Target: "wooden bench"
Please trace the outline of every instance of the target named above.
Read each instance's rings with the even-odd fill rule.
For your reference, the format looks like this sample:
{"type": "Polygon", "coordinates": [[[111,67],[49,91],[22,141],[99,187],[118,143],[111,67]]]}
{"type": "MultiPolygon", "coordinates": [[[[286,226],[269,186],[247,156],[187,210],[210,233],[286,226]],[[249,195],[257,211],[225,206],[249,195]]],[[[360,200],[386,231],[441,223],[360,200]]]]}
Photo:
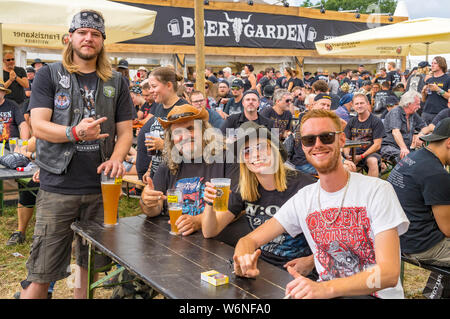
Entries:
{"type": "Polygon", "coordinates": [[[130,184],[140,186],[145,187],[146,184],[142,182],[143,181],[139,179],[137,175],[124,175],[122,179],[122,182],[125,183],[126,187],[126,194],[128,198],[129,196],[129,194],[130,184]]]}

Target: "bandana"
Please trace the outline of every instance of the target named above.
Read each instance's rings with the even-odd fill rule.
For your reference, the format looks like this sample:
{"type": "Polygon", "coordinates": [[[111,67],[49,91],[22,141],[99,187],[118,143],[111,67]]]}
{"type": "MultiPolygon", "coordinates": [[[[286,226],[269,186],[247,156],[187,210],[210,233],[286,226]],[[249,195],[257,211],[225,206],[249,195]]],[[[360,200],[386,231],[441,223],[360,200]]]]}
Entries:
{"type": "Polygon", "coordinates": [[[105,28],[104,22],[103,18],[94,12],[88,11],[82,11],[73,16],[73,18],[70,26],[69,33],[73,33],[76,30],[80,28],[89,28],[97,30],[102,33],[103,38],[106,39],[105,28]]]}

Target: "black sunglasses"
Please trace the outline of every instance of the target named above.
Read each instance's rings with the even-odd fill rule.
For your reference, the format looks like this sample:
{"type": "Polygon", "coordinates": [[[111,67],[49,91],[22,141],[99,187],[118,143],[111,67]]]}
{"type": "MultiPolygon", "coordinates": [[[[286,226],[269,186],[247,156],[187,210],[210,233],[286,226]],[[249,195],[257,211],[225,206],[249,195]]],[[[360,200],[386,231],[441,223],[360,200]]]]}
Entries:
{"type": "Polygon", "coordinates": [[[11,58],[9,59],[5,59],[5,61],[10,62],[11,61],[15,61],[15,58],[11,58]]]}
{"type": "Polygon", "coordinates": [[[334,143],[336,134],[342,133],[342,131],[337,131],[339,132],[328,132],[322,133],[318,135],[312,135],[302,136],[301,139],[302,144],[306,147],[310,147],[314,146],[316,142],[316,139],[318,136],[322,144],[330,144],[334,143]]]}
{"type": "Polygon", "coordinates": [[[292,99],[286,99],[285,102],[287,103],[291,103],[292,101],[292,99]]]}
{"type": "Polygon", "coordinates": [[[169,121],[173,121],[180,118],[187,117],[195,115],[195,113],[191,112],[183,112],[185,113],[176,114],[169,116],[168,119],[169,121]]]}

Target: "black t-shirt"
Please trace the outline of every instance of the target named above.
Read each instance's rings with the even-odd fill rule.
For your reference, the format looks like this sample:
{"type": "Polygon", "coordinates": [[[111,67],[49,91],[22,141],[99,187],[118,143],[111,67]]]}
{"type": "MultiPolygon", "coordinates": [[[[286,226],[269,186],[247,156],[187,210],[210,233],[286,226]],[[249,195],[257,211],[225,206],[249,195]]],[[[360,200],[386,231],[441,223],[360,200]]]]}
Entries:
{"type": "Polygon", "coordinates": [[[229,115],[230,115],[242,113],[243,111],[242,99],[238,102],[236,102],[234,97],[230,98],[225,106],[223,112],[229,115]]]}
{"type": "Polygon", "coordinates": [[[425,148],[423,148],[409,154],[397,164],[390,174],[387,180],[392,184],[400,202],[410,223],[408,231],[400,237],[401,247],[402,252],[407,253],[421,253],[431,248],[444,239],[445,235],[439,229],[431,209],[433,205],[450,205],[450,174],[446,171],[438,158],[432,153],[425,148]]]}
{"type": "MultiPolygon", "coordinates": [[[[243,112],[239,114],[235,114],[231,115],[225,120],[220,129],[225,137],[228,137],[229,134],[231,134],[229,129],[237,129],[244,123],[248,121],[246,117],[244,112],[243,112]]],[[[258,118],[254,122],[260,125],[264,125],[269,130],[274,127],[274,121],[260,114],[258,114],[258,118]]]]}
{"type": "Polygon", "coordinates": [[[357,116],[351,117],[346,126],[344,130],[347,139],[354,140],[365,141],[369,141],[372,143],[369,145],[364,145],[360,148],[356,148],[356,154],[363,154],[366,150],[372,146],[375,139],[383,138],[385,134],[383,125],[382,120],[372,114],[370,114],[368,119],[364,122],[360,122],[357,116]]]}
{"type": "Polygon", "coordinates": [[[147,102],[146,102],[141,106],[140,111],[144,113],[144,118],[149,114],[152,109],[156,107],[157,103],[155,102],[154,102],[151,104],[150,104],[147,102]]]}
{"type": "MultiPolygon", "coordinates": [[[[199,214],[203,213],[205,205],[204,196],[205,183],[210,181],[213,178],[231,178],[231,188],[238,184],[239,170],[238,164],[216,163],[207,164],[203,161],[202,163],[181,163],[176,175],[171,173],[165,162],[160,165],[153,178],[154,189],[165,193],[169,189],[177,188],[183,190],[183,214],[187,214],[195,216],[199,214]]],[[[163,208],[165,213],[166,207],[163,208]]],[[[224,162],[226,157],[224,156],[224,162]]]]}
{"type": "Polygon", "coordinates": [[[263,76],[260,80],[259,83],[261,87],[260,89],[262,94],[264,91],[265,86],[270,85],[275,87],[276,83],[276,80],[273,78],[268,78],[267,76],[263,76]]]}
{"type": "Polygon", "coordinates": [[[153,176],[162,160],[162,156],[161,151],[157,151],[156,155],[152,156],[149,156],[145,144],[145,133],[154,132],[158,132],[160,137],[164,140],[164,130],[157,119],[158,118],[167,119],[167,116],[174,106],[179,105],[187,104],[188,102],[181,98],[169,108],[164,108],[162,104],[153,103],[149,113],[155,115],[146,122],[140,130],[138,135],[137,144],[137,150],[136,167],[139,179],[140,177],[140,180],[147,170],[151,162],[152,164],[150,177],[154,177],[153,176]]]}
{"type": "Polygon", "coordinates": [[[290,158],[290,162],[295,166],[299,166],[304,165],[309,163],[306,158],[306,157],[302,148],[301,139],[300,128],[300,124],[303,117],[306,113],[301,113],[299,116],[298,124],[296,126],[294,130],[294,148],[292,157],[290,158]]]}
{"type": "Polygon", "coordinates": [[[425,79],[425,75],[423,74],[416,74],[410,77],[409,76],[407,83],[405,92],[406,91],[413,90],[419,93],[421,93],[423,88],[425,84],[424,77],[425,79]]]}
{"type": "Polygon", "coordinates": [[[387,73],[387,81],[391,82],[390,83],[390,88],[393,89],[397,84],[401,82],[401,78],[397,71],[394,70],[387,73]]]}
{"type": "MultiPolygon", "coordinates": [[[[23,88],[16,80],[11,83],[11,85],[7,88],[11,90],[10,94],[5,95],[5,99],[6,98],[13,100],[18,104],[19,104],[23,103],[26,97],[24,88],[23,88]]],[[[16,77],[21,78],[26,78],[27,76],[25,69],[20,67],[14,67],[14,72],[16,73],[16,77]]],[[[8,81],[10,77],[10,75],[8,71],[3,70],[3,78],[4,82],[8,81]]]]}
{"type": "MultiPolygon", "coordinates": [[[[424,113],[437,114],[442,110],[448,107],[448,100],[443,97],[434,91],[428,91],[432,94],[428,94],[425,103],[423,110],[424,113]]],[[[446,92],[450,89],[450,77],[446,74],[441,75],[443,76],[437,77],[432,77],[427,80],[425,84],[435,84],[442,90],[446,92]]]]}
{"type": "MultiPolygon", "coordinates": [[[[317,182],[312,176],[299,172],[293,172],[288,174],[287,183],[287,188],[283,193],[276,190],[269,191],[264,189],[261,185],[258,185],[259,198],[253,202],[249,202],[242,199],[239,190],[231,193],[229,204],[229,211],[237,216],[243,211],[245,211],[245,217],[252,230],[257,228],[271,218],[287,200],[297,193],[302,187],[317,182]]],[[[311,251],[307,243],[303,233],[293,238],[286,233],[284,233],[261,247],[262,253],[262,257],[273,264],[280,266],[293,259],[306,256],[311,255],[311,251]]]]}
{"type": "Polygon", "coordinates": [[[450,117],[450,108],[446,108],[438,113],[434,118],[432,122],[432,124],[436,126],[440,121],[448,117],[450,117]]]}
{"type": "Polygon", "coordinates": [[[280,137],[281,137],[284,132],[284,131],[292,129],[291,128],[292,113],[289,111],[285,111],[280,115],[272,108],[274,107],[267,107],[260,112],[261,115],[274,121],[274,123],[273,127],[279,129],[280,137]]]}
{"type": "Polygon", "coordinates": [[[22,112],[16,102],[5,98],[3,104],[0,105],[0,142],[5,140],[7,144],[9,138],[13,138],[20,137],[20,133],[18,128],[20,124],[24,121],[24,117],[22,112]]]}
{"type": "Polygon", "coordinates": [[[316,80],[315,77],[311,77],[307,79],[305,77],[303,81],[305,85],[311,87],[312,85],[315,81],[316,80]]]}
{"type": "MultiPolygon", "coordinates": [[[[76,150],[64,174],[52,174],[41,167],[40,174],[40,187],[46,191],[63,194],[94,194],[101,193],[100,176],[97,172],[97,168],[102,162],[100,151],[99,141],[80,141],[76,143],[76,150]]],[[[37,108],[48,108],[53,110],[55,94],[55,88],[52,84],[50,68],[44,65],[36,75],[33,85],[33,92],[30,101],[30,109],[37,108]]],[[[83,118],[96,116],[95,106],[95,98],[96,94],[98,77],[96,72],[85,74],[78,74],[76,75],[84,102],[83,114],[83,118]]],[[[132,119],[132,111],[133,105],[125,79],[122,78],[121,90],[117,102],[116,112],[114,122],[116,123],[132,119]]]]}
{"type": "Polygon", "coordinates": [[[384,118],[384,117],[388,111],[387,108],[387,103],[391,100],[395,100],[398,104],[398,98],[390,91],[386,90],[382,90],[378,92],[377,92],[374,97],[374,104],[373,108],[372,113],[378,116],[379,117],[384,118]]]}
{"type": "Polygon", "coordinates": [[[379,77],[375,79],[374,83],[379,83],[380,85],[380,86],[385,82],[388,80],[387,74],[386,77],[379,77]]]}

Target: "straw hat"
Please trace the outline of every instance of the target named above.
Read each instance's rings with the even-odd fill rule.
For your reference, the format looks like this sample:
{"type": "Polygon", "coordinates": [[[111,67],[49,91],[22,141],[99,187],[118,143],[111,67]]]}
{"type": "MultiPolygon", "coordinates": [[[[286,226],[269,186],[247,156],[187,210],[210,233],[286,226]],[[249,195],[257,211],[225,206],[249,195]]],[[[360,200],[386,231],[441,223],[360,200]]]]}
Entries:
{"type": "Polygon", "coordinates": [[[10,94],[11,92],[11,90],[7,88],[5,88],[4,82],[0,80],[0,90],[6,92],[6,94],[10,94]]]}

